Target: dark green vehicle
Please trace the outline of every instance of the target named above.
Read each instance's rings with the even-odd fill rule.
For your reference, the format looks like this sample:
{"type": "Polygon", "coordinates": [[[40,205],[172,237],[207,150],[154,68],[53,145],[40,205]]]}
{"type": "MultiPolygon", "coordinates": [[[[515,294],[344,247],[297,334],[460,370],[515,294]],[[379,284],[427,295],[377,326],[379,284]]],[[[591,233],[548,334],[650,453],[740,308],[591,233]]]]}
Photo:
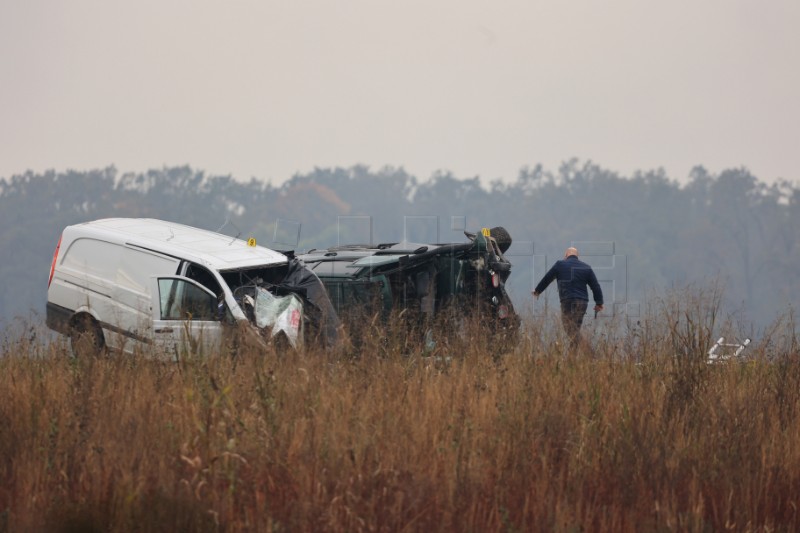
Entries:
{"type": "Polygon", "coordinates": [[[505,284],[511,272],[511,264],[503,255],[512,242],[506,230],[499,227],[474,233],[464,232],[470,242],[435,244],[390,243],[375,245],[347,245],[311,251],[298,256],[322,281],[338,315],[351,332],[355,333],[378,318],[385,320],[401,320],[413,328],[418,328],[429,339],[434,329],[436,338],[442,337],[439,328],[451,327],[464,328],[466,318],[475,318],[482,331],[504,340],[515,340],[519,328],[520,320],[505,289],[505,284]]]}

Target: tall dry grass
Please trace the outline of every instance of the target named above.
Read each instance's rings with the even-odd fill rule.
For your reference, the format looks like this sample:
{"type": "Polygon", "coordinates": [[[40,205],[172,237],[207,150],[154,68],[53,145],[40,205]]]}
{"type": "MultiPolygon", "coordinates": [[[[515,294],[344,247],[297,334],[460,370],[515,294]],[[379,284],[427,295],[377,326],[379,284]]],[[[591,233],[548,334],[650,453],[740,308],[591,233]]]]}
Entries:
{"type": "Polygon", "coordinates": [[[43,342],[30,333],[5,340],[0,365],[0,531],[722,531],[788,531],[800,529],[800,359],[793,316],[766,333],[747,363],[706,365],[700,353],[709,317],[687,306],[683,315],[654,305],[640,320],[639,329],[594,339],[594,356],[566,356],[542,323],[529,321],[530,335],[511,351],[497,354],[478,328],[468,339],[439,344],[432,357],[425,357],[400,331],[368,331],[356,352],[241,353],[236,357],[184,355],[179,363],[156,362],[143,358],[73,359],[62,342],[43,342]]]}

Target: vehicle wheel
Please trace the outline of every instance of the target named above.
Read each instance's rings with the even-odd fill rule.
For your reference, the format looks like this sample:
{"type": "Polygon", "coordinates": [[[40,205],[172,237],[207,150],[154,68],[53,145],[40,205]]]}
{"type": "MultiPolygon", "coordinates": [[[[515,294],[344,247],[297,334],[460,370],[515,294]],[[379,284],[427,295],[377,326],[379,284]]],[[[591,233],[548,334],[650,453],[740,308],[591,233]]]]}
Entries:
{"type": "Polygon", "coordinates": [[[508,231],[503,227],[495,227],[490,229],[490,233],[497,243],[500,250],[504,255],[512,243],[512,239],[508,231]]]}
{"type": "Polygon", "coordinates": [[[104,354],[105,350],[105,344],[102,331],[98,324],[90,317],[83,317],[73,322],[70,339],[73,356],[78,357],[98,357],[104,354]]]}

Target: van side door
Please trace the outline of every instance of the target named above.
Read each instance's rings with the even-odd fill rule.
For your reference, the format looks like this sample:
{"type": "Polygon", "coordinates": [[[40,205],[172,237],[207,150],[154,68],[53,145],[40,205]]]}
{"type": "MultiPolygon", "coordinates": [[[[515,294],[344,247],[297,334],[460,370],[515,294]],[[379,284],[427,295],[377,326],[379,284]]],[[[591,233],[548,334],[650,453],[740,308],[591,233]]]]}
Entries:
{"type": "Polygon", "coordinates": [[[177,358],[179,354],[187,353],[208,355],[218,350],[221,344],[223,326],[218,318],[218,306],[217,297],[207,288],[191,279],[180,276],[152,277],[153,341],[158,352],[170,358],[177,358]]]}

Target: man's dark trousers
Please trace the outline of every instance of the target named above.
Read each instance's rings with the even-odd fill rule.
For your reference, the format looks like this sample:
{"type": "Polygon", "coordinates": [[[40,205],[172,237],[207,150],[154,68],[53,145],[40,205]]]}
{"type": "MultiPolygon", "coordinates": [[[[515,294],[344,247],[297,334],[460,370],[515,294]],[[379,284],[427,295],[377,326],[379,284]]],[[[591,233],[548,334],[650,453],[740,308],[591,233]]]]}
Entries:
{"type": "Polygon", "coordinates": [[[562,322],[565,330],[570,340],[571,347],[574,349],[578,347],[580,331],[584,317],[588,307],[588,301],[580,299],[565,299],[561,300],[562,318],[562,322]]]}

